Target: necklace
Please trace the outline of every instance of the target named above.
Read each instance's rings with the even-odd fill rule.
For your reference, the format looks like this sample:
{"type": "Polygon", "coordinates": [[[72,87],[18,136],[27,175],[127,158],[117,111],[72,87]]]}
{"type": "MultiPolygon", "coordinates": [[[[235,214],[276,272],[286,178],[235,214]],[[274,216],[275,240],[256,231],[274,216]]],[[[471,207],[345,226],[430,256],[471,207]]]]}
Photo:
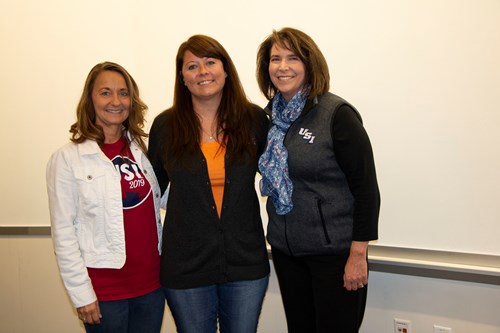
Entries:
{"type": "Polygon", "coordinates": [[[216,118],[210,117],[205,117],[201,114],[195,111],[200,120],[200,126],[202,133],[202,135],[208,137],[208,141],[216,141],[218,138],[219,133],[216,127],[216,125],[214,131],[214,124],[215,126],[216,124],[216,118]],[[208,132],[205,128],[209,128],[208,132]],[[204,127],[203,124],[207,124],[204,127]]]}
{"type": "Polygon", "coordinates": [[[207,136],[208,136],[209,141],[215,141],[215,134],[213,133],[209,133],[202,128],[202,132],[207,136]]]}

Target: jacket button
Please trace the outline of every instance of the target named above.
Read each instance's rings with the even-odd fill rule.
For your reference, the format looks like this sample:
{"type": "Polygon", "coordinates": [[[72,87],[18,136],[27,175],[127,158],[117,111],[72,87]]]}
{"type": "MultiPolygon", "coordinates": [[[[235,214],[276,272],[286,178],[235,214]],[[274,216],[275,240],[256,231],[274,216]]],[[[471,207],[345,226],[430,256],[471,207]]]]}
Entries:
{"type": "Polygon", "coordinates": [[[92,175],[88,175],[87,178],[87,180],[92,180],[93,178],[93,176],[92,175]]]}

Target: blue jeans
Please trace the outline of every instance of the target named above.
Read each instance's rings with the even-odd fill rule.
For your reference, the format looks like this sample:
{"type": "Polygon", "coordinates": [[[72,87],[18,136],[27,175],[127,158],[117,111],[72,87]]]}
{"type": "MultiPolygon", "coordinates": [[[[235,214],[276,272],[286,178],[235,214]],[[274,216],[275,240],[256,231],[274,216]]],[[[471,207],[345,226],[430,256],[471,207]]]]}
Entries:
{"type": "Polygon", "coordinates": [[[165,303],[164,295],[161,288],[158,289],[145,295],[129,299],[113,301],[100,301],[99,305],[102,317],[100,324],[96,325],[85,324],[86,333],[134,333],[138,332],[145,333],[160,333],[163,318],[165,303]]]}
{"type": "Polygon", "coordinates": [[[263,301],[269,281],[269,276],[255,280],[229,282],[203,287],[187,289],[178,289],[164,288],[165,295],[176,325],[178,333],[215,333],[217,329],[217,321],[218,319],[220,333],[249,333],[256,332],[263,301]]]}

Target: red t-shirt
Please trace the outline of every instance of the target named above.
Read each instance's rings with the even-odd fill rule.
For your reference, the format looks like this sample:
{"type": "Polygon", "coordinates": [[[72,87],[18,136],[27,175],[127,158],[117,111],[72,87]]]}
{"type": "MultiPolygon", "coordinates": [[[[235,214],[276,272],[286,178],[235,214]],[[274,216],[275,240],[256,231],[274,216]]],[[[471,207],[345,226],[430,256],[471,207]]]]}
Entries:
{"type": "Polygon", "coordinates": [[[151,187],[139,166],[135,161],[129,148],[123,151],[126,142],[123,138],[114,144],[106,144],[101,148],[105,154],[114,164],[121,177],[126,254],[126,261],[122,269],[94,268],[88,268],[88,272],[99,301],[107,301],[125,299],[144,295],[160,287],[159,277],[160,273],[160,257],[158,251],[158,240],[153,195],[151,187]]]}

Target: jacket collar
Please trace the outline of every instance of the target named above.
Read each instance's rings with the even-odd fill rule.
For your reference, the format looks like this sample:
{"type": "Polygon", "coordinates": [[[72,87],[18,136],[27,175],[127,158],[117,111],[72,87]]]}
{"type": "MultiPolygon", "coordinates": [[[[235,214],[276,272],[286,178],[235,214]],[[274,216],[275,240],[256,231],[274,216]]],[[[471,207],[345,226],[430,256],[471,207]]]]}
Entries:
{"type": "Polygon", "coordinates": [[[99,146],[96,141],[87,139],[83,142],[77,145],[81,155],[86,155],[99,154],[101,150],[99,146]]]}
{"type": "Polygon", "coordinates": [[[302,112],[300,116],[304,116],[309,113],[309,111],[313,109],[319,102],[318,100],[318,96],[314,96],[314,97],[307,100],[302,112]]]}

